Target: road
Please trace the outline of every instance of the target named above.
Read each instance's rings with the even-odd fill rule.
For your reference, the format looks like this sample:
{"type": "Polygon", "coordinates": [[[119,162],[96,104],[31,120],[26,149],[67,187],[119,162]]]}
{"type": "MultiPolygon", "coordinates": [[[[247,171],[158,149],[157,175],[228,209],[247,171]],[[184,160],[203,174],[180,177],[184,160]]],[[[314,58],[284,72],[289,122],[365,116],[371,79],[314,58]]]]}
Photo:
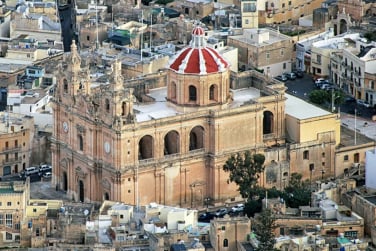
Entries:
{"type": "MultiPolygon", "coordinates": [[[[309,93],[314,90],[316,90],[312,76],[308,74],[304,74],[304,78],[298,78],[295,80],[288,80],[285,84],[287,88],[287,93],[294,95],[305,100],[308,100],[309,93]]],[[[373,108],[368,108],[361,106],[357,105],[355,101],[350,103],[345,103],[340,106],[340,112],[352,114],[354,113],[354,110],[356,107],[358,116],[364,119],[370,120],[376,112],[373,108]]]]}

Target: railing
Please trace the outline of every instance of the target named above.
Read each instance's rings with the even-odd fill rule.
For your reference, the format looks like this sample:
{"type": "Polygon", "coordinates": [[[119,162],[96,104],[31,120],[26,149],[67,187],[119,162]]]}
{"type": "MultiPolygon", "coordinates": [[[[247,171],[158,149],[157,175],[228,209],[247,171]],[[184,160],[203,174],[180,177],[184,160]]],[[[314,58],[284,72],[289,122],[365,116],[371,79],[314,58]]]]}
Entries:
{"type": "Polygon", "coordinates": [[[170,161],[174,159],[188,157],[203,154],[205,153],[205,148],[200,148],[202,149],[196,149],[188,151],[190,152],[184,153],[177,153],[165,155],[161,158],[157,159],[158,158],[153,158],[143,159],[139,160],[139,164],[142,165],[146,165],[157,162],[170,161]]]}
{"type": "Polygon", "coordinates": [[[21,150],[21,146],[15,146],[13,147],[4,147],[2,151],[3,152],[19,151],[21,150]]]}
{"type": "Polygon", "coordinates": [[[2,162],[4,165],[7,164],[18,163],[22,161],[22,157],[17,157],[19,158],[13,158],[3,159],[2,162]]]}

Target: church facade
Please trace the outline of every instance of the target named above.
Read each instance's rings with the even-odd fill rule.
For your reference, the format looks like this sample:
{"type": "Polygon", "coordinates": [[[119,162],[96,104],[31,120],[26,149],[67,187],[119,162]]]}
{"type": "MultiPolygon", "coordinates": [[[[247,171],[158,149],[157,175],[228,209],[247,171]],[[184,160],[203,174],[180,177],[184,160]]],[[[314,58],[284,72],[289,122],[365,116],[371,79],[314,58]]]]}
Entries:
{"type": "MultiPolygon", "coordinates": [[[[233,76],[230,72],[228,62],[213,49],[206,46],[203,28],[197,27],[192,30],[192,42],[174,57],[166,68],[166,82],[162,87],[146,89],[144,95],[137,95],[122,73],[121,63],[115,60],[112,66],[112,72],[107,74],[108,80],[103,82],[90,78],[89,68],[83,65],[75,44],[71,45],[71,52],[60,66],[57,72],[59,83],[53,100],[54,116],[54,126],[52,147],[54,172],[53,181],[57,189],[66,191],[75,201],[100,202],[106,199],[137,205],[144,205],[151,202],[188,207],[202,206],[208,201],[221,201],[238,196],[237,185],[228,182],[228,174],[223,171],[223,165],[230,155],[247,150],[265,154],[268,174],[263,174],[260,183],[264,186],[284,186],[291,172],[298,172],[301,158],[295,145],[293,166],[290,166],[289,149],[286,144],[285,93],[285,85],[255,72],[242,73],[245,77],[233,76]]],[[[331,147],[327,151],[334,151],[335,138],[331,147]]],[[[325,174],[330,175],[330,170],[325,174]]]]}

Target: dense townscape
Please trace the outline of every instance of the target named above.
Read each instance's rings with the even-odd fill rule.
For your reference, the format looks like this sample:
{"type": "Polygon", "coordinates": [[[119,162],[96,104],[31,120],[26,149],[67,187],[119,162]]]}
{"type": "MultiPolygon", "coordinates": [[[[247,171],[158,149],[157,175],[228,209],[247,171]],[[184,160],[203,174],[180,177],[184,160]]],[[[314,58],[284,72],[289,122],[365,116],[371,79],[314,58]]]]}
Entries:
{"type": "Polygon", "coordinates": [[[372,0],[110,0],[10,1],[0,3],[0,250],[159,251],[341,251],[376,250],[376,162],[376,2],[372,0]]]}

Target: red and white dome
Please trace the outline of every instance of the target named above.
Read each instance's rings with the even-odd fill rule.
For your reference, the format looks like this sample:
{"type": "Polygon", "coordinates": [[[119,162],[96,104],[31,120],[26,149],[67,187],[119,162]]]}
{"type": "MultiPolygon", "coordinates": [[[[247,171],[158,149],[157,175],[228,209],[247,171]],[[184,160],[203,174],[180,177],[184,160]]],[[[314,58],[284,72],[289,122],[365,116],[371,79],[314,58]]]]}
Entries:
{"type": "Polygon", "coordinates": [[[229,63],[214,49],[206,46],[206,42],[204,36],[205,32],[203,28],[198,26],[193,29],[192,34],[192,39],[189,46],[180,51],[170,64],[169,68],[179,73],[186,74],[199,74],[201,75],[211,73],[221,72],[225,71],[229,67],[229,63]]]}

